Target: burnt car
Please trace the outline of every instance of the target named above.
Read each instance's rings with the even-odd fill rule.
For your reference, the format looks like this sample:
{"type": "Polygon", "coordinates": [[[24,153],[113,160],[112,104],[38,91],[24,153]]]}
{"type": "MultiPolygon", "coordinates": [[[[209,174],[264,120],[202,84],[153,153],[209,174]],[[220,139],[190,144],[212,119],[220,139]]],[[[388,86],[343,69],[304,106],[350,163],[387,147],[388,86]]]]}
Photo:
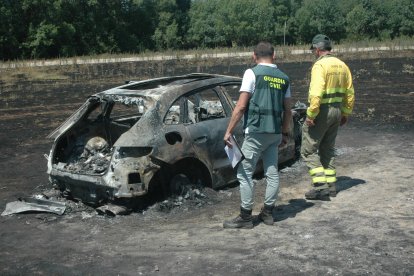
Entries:
{"type": "MultiPolygon", "coordinates": [[[[140,81],[130,81],[123,85],[90,96],[84,104],[59,127],[48,136],[54,140],[48,159],[47,173],[51,182],[63,191],[84,202],[97,205],[103,202],[137,198],[150,192],[171,193],[177,186],[177,181],[182,181],[183,176],[191,183],[195,183],[215,189],[237,181],[236,175],[224,150],[223,137],[239,93],[241,78],[230,76],[207,74],[189,74],[180,76],[166,77],[140,81]]],[[[279,159],[280,163],[295,159],[300,146],[301,125],[306,107],[300,106],[295,108],[289,142],[280,149],[279,159]]],[[[242,123],[235,131],[235,138],[241,143],[243,139],[242,123]]]]}

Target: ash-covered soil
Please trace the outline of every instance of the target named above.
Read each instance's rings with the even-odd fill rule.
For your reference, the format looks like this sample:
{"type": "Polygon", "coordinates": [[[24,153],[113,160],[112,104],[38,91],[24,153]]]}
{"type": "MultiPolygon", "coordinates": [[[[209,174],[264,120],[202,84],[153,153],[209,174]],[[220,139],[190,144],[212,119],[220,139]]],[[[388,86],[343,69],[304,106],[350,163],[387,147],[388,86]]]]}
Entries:
{"type": "MultiPolygon", "coordinates": [[[[237,186],[218,191],[194,188],[188,197],[158,203],[142,211],[115,217],[99,215],[96,210],[81,203],[58,198],[67,204],[67,212],[61,216],[46,213],[18,214],[0,218],[0,275],[363,275],[414,275],[414,69],[413,54],[407,57],[346,60],[354,74],[357,103],[354,116],[348,125],[341,128],[337,141],[338,196],[328,201],[308,201],[303,198],[310,180],[304,165],[301,161],[280,168],[281,188],[274,216],[276,222],[273,228],[259,223],[253,230],[230,230],[221,228],[223,220],[237,216],[239,205],[239,192],[237,186]]],[[[109,75],[99,74],[89,81],[72,72],[68,72],[72,79],[59,82],[34,82],[23,79],[17,84],[0,86],[0,146],[1,150],[0,211],[4,210],[6,203],[25,197],[44,193],[53,198],[57,196],[48,184],[44,154],[48,154],[52,142],[44,138],[82,103],[87,96],[107,88],[120,84],[134,73],[145,77],[198,71],[241,75],[248,65],[233,65],[227,61],[226,66],[169,68],[151,67],[147,73],[136,64],[116,65],[112,72],[118,77],[105,79],[109,75]]],[[[307,76],[312,63],[278,63],[291,76],[294,100],[306,100],[307,76]]],[[[264,196],[264,179],[257,179],[255,214],[259,212],[264,196]]],[[[102,72],[110,68],[107,64],[97,71],[102,72]]]]}

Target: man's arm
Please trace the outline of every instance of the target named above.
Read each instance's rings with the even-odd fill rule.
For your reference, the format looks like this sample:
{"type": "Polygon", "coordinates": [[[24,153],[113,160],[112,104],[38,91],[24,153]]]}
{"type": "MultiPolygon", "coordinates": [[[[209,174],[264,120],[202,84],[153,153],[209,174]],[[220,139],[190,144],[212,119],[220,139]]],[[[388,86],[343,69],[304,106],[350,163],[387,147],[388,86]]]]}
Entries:
{"type": "Polygon", "coordinates": [[[230,144],[229,139],[232,134],[234,129],[240,121],[244,114],[247,108],[249,100],[251,96],[251,93],[242,91],[241,90],[240,95],[234,110],[233,111],[232,115],[227,128],[226,132],[224,136],[224,141],[230,148],[231,146],[231,142],[230,144]]]}
{"type": "Polygon", "coordinates": [[[307,109],[307,116],[305,122],[308,126],[314,126],[314,120],[319,113],[320,109],[320,106],[325,85],[324,70],[320,64],[315,64],[312,68],[311,76],[311,80],[310,84],[308,102],[309,100],[309,106],[307,109]]]}
{"type": "Polygon", "coordinates": [[[354,89],[352,81],[352,76],[350,71],[348,67],[347,69],[347,74],[348,84],[346,92],[344,94],[342,102],[341,111],[342,115],[340,124],[341,126],[347,123],[348,119],[348,117],[352,112],[354,105],[355,98],[354,93],[354,89]]]}

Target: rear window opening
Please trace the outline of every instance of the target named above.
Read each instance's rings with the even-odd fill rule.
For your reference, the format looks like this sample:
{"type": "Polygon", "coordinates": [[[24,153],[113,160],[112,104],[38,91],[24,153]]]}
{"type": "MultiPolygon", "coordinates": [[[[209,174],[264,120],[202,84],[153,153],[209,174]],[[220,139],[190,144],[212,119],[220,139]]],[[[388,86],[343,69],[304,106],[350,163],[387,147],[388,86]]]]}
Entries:
{"type": "Polygon", "coordinates": [[[89,174],[102,174],[107,170],[113,153],[113,146],[122,134],[130,130],[151,107],[151,102],[143,98],[139,97],[112,96],[108,99],[91,98],[87,109],[83,111],[83,115],[74,117],[79,118],[59,139],[52,158],[52,163],[62,170],[74,173],[89,174]]]}

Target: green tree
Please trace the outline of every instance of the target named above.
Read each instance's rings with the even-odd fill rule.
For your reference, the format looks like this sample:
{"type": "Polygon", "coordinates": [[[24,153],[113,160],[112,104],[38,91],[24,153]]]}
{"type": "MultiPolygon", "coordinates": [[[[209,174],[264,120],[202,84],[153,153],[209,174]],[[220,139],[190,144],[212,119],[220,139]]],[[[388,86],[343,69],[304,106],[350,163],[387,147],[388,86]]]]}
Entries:
{"type": "Polygon", "coordinates": [[[388,21],[390,28],[390,34],[391,38],[402,36],[410,36],[410,37],[414,35],[414,2],[411,0],[392,0],[389,6],[389,12],[388,21]]]}
{"type": "Polygon", "coordinates": [[[23,55],[29,57],[49,57],[129,52],[137,52],[154,47],[150,38],[154,31],[155,14],[154,9],[154,2],[145,0],[75,0],[71,1],[65,0],[23,0],[22,10],[28,24],[26,37],[22,43],[24,51],[23,55]]]}
{"type": "Polygon", "coordinates": [[[157,21],[158,23],[152,38],[154,41],[157,49],[173,49],[180,48],[184,43],[184,35],[186,31],[187,26],[187,22],[185,18],[190,7],[190,0],[160,0],[155,2],[155,8],[158,14],[157,21]]]}
{"type": "Polygon", "coordinates": [[[178,35],[182,38],[183,46],[183,47],[187,47],[186,42],[186,37],[189,27],[189,13],[191,6],[192,1],[190,0],[176,0],[178,8],[178,14],[176,15],[178,26],[178,35]]]}
{"type": "Polygon", "coordinates": [[[369,38],[378,38],[378,39],[390,37],[390,26],[388,18],[390,9],[389,4],[391,2],[384,2],[380,0],[364,0],[357,5],[350,11],[346,17],[348,37],[352,39],[369,38]]]}
{"type": "Polygon", "coordinates": [[[332,39],[338,41],[345,37],[344,33],[346,28],[344,26],[345,20],[344,16],[338,6],[338,0],[305,0],[300,8],[296,11],[295,18],[297,29],[297,42],[309,43],[313,36],[318,33],[324,33],[332,39]]]}
{"type": "Polygon", "coordinates": [[[26,35],[21,45],[24,57],[47,57],[49,56],[48,52],[55,52],[54,46],[57,38],[57,29],[53,21],[53,16],[55,13],[53,2],[53,0],[23,0],[21,4],[22,20],[21,24],[23,24],[27,30],[26,35]]]}
{"type": "Polygon", "coordinates": [[[399,33],[398,31],[397,35],[404,35],[412,37],[414,34],[414,2],[411,0],[402,0],[401,3],[401,9],[397,10],[397,14],[399,10],[401,13],[401,24],[399,28],[399,33]]]}
{"type": "Polygon", "coordinates": [[[245,0],[227,0],[229,13],[228,18],[229,22],[228,26],[232,27],[228,36],[231,40],[233,44],[244,46],[254,45],[261,40],[273,40],[275,36],[275,7],[272,0],[259,0],[255,1],[245,0]]]}
{"type": "MultiPolygon", "coordinates": [[[[230,46],[249,46],[254,44],[261,40],[274,40],[276,31],[275,24],[275,1],[269,0],[259,0],[255,1],[245,0],[230,0],[226,1],[212,0],[200,0],[193,2],[189,13],[190,19],[190,26],[188,34],[188,38],[191,44],[203,47],[230,46]]],[[[280,18],[281,22],[284,22],[284,18],[280,18]]]]}
{"type": "Polygon", "coordinates": [[[154,1],[144,0],[122,0],[121,8],[119,12],[118,21],[114,29],[116,42],[118,42],[118,46],[122,52],[140,52],[149,49],[154,49],[154,43],[152,39],[152,36],[156,27],[157,17],[154,1]]]}
{"type": "Polygon", "coordinates": [[[197,1],[193,1],[191,7],[189,11],[189,24],[190,26],[187,35],[187,42],[190,47],[213,47],[221,45],[225,42],[224,37],[220,34],[220,30],[216,30],[216,26],[218,18],[217,7],[223,2],[219,0],[199,0],[197,1]]]}
{"type": "Polygon", "coordinates": [[[175,16],[177,9],[176,0],[161,0],[159,1],[155,1],[156,5],[156,10],[158,14],[157,21],[158,23],[152,38],[154,41],[157,49],[176,48],[181,42],[181,37],[178,36],[178,24],[176,20],[175,16]]]}
{"type": "Polygon", "coordinates": [[[42,58],[109,53],[139,52],[146,50],[178,49],[195,47],[250,46],[255,44],[260,40],[267,40],[277,44],[308,43],[316,33],[325,33],[334,40],[367,38],[384,39],[414,35],[414,2],[410,0],[282,0],[154,0],[0,0],[0,58],[4,60],[19,58],[42,58]]]}
{"type": "Polygon", "coordinates": [[[26,38],[27,29],[24,24],[22,24],[23,19],[21,9],[21,1],[17,0],[4,0],[0,2],[0,59],[5,60],[13,59],[21,57],[21,42],[26,38]]]}
{"type": "Polygon", "coordinates": [[[288,23],[290,18],[291,10],[291,0],[273,0],[274,12],[273,16],[274,18],[274,26],[275,30],[274,37],[276,43],[279,44],[289,43],[292,39],[290,32],[289,34],[288,23]]]}
{"type": "Polygon", "coordinates": [[[58,54],[57,49],[58,28],[54,24],[49,24],[44,21],[37,26],[30,25],[29,32],[28,42],[24,43],[24,45],[27,49],[31,51],[31,57],[44,58],[50,57],[50,56],[54,57],[58,54]]]}

